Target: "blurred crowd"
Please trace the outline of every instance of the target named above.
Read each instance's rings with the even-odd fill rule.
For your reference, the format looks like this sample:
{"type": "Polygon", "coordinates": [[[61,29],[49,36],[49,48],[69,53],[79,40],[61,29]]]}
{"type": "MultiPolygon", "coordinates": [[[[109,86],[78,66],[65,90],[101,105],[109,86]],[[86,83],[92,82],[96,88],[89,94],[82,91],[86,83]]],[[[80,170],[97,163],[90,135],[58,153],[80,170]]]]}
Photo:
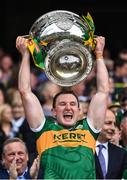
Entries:
{"type": "MultiPolygon", "coordinates": [[[[29,163],[31,166],[33,162],[37,155],[35,138],[25,118],[25,114],[21,98],[18,89],[18,75],[20,64],[20,55],[19,57],[19,61],[16,62],[11,55],[12,54],[6,53],[1,47],[0,52],[0,156],[2,153],[2,146],[6,139],[17,137],[21,139],[25,142],[28,149],[29,157],[29,163]]],[[[109,49],[105,48],[103,56],[106,65],[109,73],[110,92],[108,102],[108,108],[115,114],[116,118],[115,128],[112,137],[111,142],[121,147],[127,147],[127,85],[127,49],[123,49],[117,53],[117,57],[113,60],[109,49]]],[[[45,114],[45,116],[52,116],[52,100],[55,94],[61,91],[63,88],[49,81],[44,72],[42,72],[33,65],[32,58],[31,60],[31,84],[32,90],[37,96],[41,104],[45,114]]],[[[95,64],[89,76],[85,80],[74,86],[69,88],[75,92],[79,99],[80,105],[80,115],[79,119],[83,119],[87,115],[87,111],[89,106],[89,102],[96,91],[96,81],[95,77],[96,71],[96,66],[95,64]]]]}

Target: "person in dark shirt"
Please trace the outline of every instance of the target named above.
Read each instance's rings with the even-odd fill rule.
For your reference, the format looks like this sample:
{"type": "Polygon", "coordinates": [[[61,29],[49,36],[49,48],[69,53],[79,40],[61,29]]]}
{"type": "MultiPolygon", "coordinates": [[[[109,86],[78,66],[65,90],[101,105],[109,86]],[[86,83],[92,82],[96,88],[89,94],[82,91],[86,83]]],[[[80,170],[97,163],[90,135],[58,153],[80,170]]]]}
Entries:
{"type": "Polygon", "coordinates": [[[18,179],[16,178],[25,179],[36,179],[38,175],[39,167],[40,163],[39,156],[35,159],[30,169],[28,166],[29,157],[27,148],[25,144],[21,139],[17,138],[10,138],[5,141],[3,145],[2,158],[2,162],[3,168],[0,169],[0,179],[18,179]]]}

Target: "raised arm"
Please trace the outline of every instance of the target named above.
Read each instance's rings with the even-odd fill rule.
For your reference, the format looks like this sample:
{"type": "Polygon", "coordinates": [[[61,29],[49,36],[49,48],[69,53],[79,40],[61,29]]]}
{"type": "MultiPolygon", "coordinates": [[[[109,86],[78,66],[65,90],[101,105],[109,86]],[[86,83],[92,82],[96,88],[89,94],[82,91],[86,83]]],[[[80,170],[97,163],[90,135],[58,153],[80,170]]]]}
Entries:
{"type": "Polygon", "coordinates": [[[33,128],[37,128],[41,125],[45,118],[43,112],[41,105],[39,101],[36,96],[32,93],[31,89],[30,80],[30,55],[29,51],[27,47],[27,42],[28,40],[20,36],[16,38],[16,47],[21,54],[22,56],[22,60],[19,72],[18,82],[18,86],[22,99],[25,111],[26,117],[28,121],[30,127],[33,128]]]}
{"type": "Polygon", "coordinates": [[[95,52],[96,58],[97,70],[96,74],[97,84],[97,91],[95,95],[93,97],[89,106],[88,114],[88,118],[92,126],[96,129],[98,129],[102,128],[105,117],[107,106],[108,97],[109,89],[109,83],[108,74],[104,61],[103,56],[103,52],[105,44],[105,38],[101,36],[100,36],[96,38],[96,45],[95,52]]]}

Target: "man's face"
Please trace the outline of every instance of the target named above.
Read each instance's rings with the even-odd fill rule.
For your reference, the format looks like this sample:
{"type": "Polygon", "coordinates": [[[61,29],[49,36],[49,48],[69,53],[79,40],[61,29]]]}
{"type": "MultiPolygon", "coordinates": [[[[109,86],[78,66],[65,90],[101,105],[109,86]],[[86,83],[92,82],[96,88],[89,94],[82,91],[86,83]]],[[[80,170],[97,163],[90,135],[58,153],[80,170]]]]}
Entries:
{"type": "Polygon", "coordinates": [[[28,155],[24,146],[24,145],[19,142],[15,142],[5,145],[4,149],[4,153],[2,158],[4,166],[9,170],[10,166],[15,159],[16,162],[16,169],[18,173],[18,175],[21,175],[25,170],[27,166],[28,159],[28,155]]]}
{"type": "Polygon", "coordinates": [[[121,138],[121,132],[117,126],[115,128],[115,132],[113,136],[112,135],[112,140],[111,138],[110,142],[116,145],[119,145],[119,142],[121,138]]]}
{"type": "Polygon", "coordinates": [[[99,136],[100,136],[99,139],[100,137],[102,141],[106,142],[110,140],[111,140],[111,139],[115,132],[115,125],[116,119],[115,121],[115,116],[112,111],[108,110],[107,109],[106,116],[103,127],[99,136]]]}
{"type": "Polygon", "coordinates": [[[63,94],[59,96],[58,95],[58,99],[57,97],[55,108],[54,107],[53,112],[54,116],[56,116],[58,123],[64,126],[69,127],[73,126],[76,122],[78,119],[79,113],[79,109],[77,100],[75,96],[71,94],[63,94]]]}

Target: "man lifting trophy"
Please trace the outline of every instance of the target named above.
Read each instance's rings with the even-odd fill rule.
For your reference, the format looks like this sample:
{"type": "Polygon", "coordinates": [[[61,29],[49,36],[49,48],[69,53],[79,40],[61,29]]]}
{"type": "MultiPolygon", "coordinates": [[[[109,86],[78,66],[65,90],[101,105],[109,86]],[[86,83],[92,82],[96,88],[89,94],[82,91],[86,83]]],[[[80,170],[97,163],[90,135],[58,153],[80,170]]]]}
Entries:
{"type": "Polygon", "coordinates": [[[94,42],[94,24],[90,14],[81,18],[77,15],[71,12],[65,11],[52,11],[40,17],[33,25],[30,30],[28,39],[21,36],[18,36],[16,40],[16,46],[22,57],[18,78],[18,86],[22,99],[26,117],[27,120],[31,129],[34,133],[36,138],[37,150],[41,160],[40,161],[43,173],[42,179],[96,179],[95,166],[95,157],[94,157],[97,138],[104,122],[109,94],[109,87],[108,74],[103,57],[103,52],[105,44],[105,38],[101,36],[95,37],[96,45],[94,42]],[[30,55],[32,54],[35,65],[42,70],[44,70],[49,79],[50,80],[59,85],[66,87],[72,86],[86,78],[89,74],[92,68],[94,60],[93,61],[93,51],[96,59],[96,71],[97,91],[92,97],[88,110],[87,117],[84,119],[79,120],[80,108],[78,98],[74,92],[67,90],[60,92],[53,97],[52,109],[53,117],[45,116],[43,109],[37,97],[33,92],[31,87],[30,68],[30,55]]]}
{"type": "Polygon", "coordinates": [[[56,10],[43,15],[35,21],[30,29],[29,34],[29,40],[28,47],[32,55],[35,65],[42,70],[44,70],[48,78],[55,83],[61,86],[71,86],[76,84],[86,78],[91,71],[93,64],[93,55],[92,51],[93,51],[95,47],[94,34],[95,29],[94,25],[93,20],[89,13],[85,16],[81,17],[74,13],[68,11],[60,10],[56,10]]]}

